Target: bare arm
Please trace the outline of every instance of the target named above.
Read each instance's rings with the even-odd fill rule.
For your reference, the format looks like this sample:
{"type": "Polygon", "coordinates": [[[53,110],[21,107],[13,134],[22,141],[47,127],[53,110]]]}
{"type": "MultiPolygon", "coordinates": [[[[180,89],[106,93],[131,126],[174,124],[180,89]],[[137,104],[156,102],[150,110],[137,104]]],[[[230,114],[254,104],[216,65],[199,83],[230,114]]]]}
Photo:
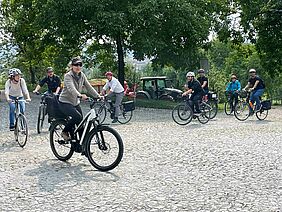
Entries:
{"type": "Polygon", "coordinates": [[[39,86],[38,84],[33,92],[35,93],[38,92],[41,88],[40,84],[39,86]]]}
{"type": "Polygon", "coordinates": [[[207,81],[204,81],[202,86],[200,87],[204,88],[207,84],[207,81]]]}

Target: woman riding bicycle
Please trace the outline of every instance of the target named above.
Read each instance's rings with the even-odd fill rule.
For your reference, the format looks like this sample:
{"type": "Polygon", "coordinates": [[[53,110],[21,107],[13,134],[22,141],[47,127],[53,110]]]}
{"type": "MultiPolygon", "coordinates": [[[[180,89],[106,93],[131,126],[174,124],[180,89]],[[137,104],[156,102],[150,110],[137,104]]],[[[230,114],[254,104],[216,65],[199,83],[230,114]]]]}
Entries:
{"type": "MultiPolygon", "coordinates": [[[[9,116],[10,124],[9,129],[10,127],[10,131],[13,131],[15,127],[15,104],[12,102],[17,99],[22,100],[24,99],[23,95],[25,95],[26,99],[26,101],[31,101],[29,93],[26,84],[25,80],[21,77],[22,74],[20,70],[16,68],[13,68],[9,70],[9,79],[6,81],[5,86],[5,96],[7,101],[8,101],[10,108],[9,116]]],[[[19,104],[21,113],[25,113],[25,102],[20,100],[19,104]]]]}
{"type": "MultiPolygon", "coordinates": [[[[70,71],[65,74],[64,79],[64,86],[62,91],[59,97],[59,109],[66,117],[70,117],[65,127],[62,132],[62,137],[66,140],[71,139],[75,125],[80,123],[82,121],[83,117],[82,111],[80,105],[80,99],[85,100],[88,98],[86,94],[81,94],[83,86],[84,86],[89,94],[96,98],[100,96],[94,88],[90,84],[85,75],[82,71],[82,60],[78,57],[76,57],[71,60],[70,71]]],[[[84,130],[82,128],[81,132],[84,130]]]]}
{"type": "Polygon", "coordinates": [[[258,76],[257,77],[256,71],[255,69],[251,69],[249,70],[250,76],[248,83],[244,89],[247,90],[248,88],[251,93],[252,91],[250,98],[251,103],[254,104],[254,102],[256,102],[256,106],[255,111],[251,108],[250,107],[251,112],[254,112],[259,111],[261,106],[260,98],[263,94],[265,87],[265,85],[262,79],[258,76]]]}
{"type": "Polygon", "coordinates": [[[189,102],[190,105],[194,113],[194,115],[199,115],[201,112],[199,106],[201,100],[202,100],[204,93],[204,91],[199,81],[195,79],[195,73],[193,72],[188,72],[186,76],[188,81],[186,86],[187,90],[187,91],[182,94],[182,96],[186,96],[190,94],[192,94],[188,102],[189,102]]]}
{"type": "Polygon", "coordinates": [[[230,99],[231,112],[231,114],[233,110],[234,111],[235,106],[238,102],[238,98],[239,92],[241,89],[241,85],[239,81],[238,82],[237,77],[234,73],[231,77],[231,81],[227,84],[226,91],[230,96],[229,95],[230,99]]]}

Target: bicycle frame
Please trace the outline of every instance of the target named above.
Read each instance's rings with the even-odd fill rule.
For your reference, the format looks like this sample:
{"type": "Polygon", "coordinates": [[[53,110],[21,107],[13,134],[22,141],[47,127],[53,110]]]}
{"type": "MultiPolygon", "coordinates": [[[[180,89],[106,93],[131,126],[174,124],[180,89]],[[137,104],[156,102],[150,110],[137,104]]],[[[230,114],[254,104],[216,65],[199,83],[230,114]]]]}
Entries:
{"type": "Polygon", "coordinates": [[[91,108],[89,112],[87,113],[83,119],[75,129],[74,132],[75,136],[76,135],[78,134],[78,130],[82,128],[83,124],[85,124],[84,129],[82,135],[80,139],[80,144],[84,144],[85,143],[84,139],[85,140],[86,135],[90,130],[92,124],[94,123],[94,126],[96,126],[95,123],[96,121],[99,125],[99,123],[97,119],[97,115],[94,109],[95,108],[91,108]]]}

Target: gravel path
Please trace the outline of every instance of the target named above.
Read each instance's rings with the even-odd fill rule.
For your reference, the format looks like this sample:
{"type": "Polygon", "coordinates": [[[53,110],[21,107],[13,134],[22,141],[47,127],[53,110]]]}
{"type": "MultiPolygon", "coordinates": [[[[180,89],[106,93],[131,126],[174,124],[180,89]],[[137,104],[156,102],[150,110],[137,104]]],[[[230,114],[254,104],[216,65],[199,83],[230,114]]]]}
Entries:
{"type": "MultiPolygon", "coordinates": [[[[282,109],[278,107],[272,110],[266,121],[257,121],[255,116],[244,122],[239,122],[233,117],[228,117],[220,113],[217,118],[204,125],[194,121],[186,126],[180,126],[174,123],[171,117],[171,110],[136,109],[132,122],[126,125],[112,125],[122,136],[125,147],[124,157],[120,165],[109,173],[102,173],[94,169],[85,157],[76,154],[66,163],[56,160],[50,149],[47,129],[42,135],[37,135],[35,130],[39,98],[34,98],[31,104],[27,106],[27,116],[31,134],[25,149],[20,148],[13,139],[13,134],[7,131],[8,112],[7,103],[0,101],[0,114],[1,118],[0,127],[0,177],[2,182],[0,186],[0,211],[139,211],[282,211],[282,109]]],[[[85,112],[88,107],[84,106],[85,112]]]]}

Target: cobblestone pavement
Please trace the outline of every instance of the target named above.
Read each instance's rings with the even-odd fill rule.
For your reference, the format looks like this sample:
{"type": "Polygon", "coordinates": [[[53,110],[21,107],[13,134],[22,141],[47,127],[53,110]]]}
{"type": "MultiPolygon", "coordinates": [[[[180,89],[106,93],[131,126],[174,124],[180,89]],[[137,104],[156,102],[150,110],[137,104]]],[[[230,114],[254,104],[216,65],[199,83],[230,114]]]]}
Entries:
{"type": "Polygon", "coordinates": [[[180,126],[174,123],[171,117],[171,111],[167,110],[137,109],[131,122],[126,125],[112,125],[122,136],[125,146],[125,151],[123,159],[119,166],[110,172],[106,173],[99,172],[93,168],[85,157],[76,154],[67,162],[61,162],[54,157],[50,149],[47,129],[42,135],[37,135],[35,129],[39,100],[35,98],[31,104],[27,106],[27,114],[30,131],[29,141],[24,149],[20,148],[13,139],[13,134],[7,131],[7,103],[0,102],[0,114],[1,118],[0,127],[0,176],[1,180],[0,189],[0,211],[132,211],[282,211],[282,205],[282,108],[272,109],[266,121],[257,121],[255,116],[244,122],[239,122],[233,117],[228,117],[222,114],[207,124],[202,125],[195,121],[186,126],[180,126]]]}

